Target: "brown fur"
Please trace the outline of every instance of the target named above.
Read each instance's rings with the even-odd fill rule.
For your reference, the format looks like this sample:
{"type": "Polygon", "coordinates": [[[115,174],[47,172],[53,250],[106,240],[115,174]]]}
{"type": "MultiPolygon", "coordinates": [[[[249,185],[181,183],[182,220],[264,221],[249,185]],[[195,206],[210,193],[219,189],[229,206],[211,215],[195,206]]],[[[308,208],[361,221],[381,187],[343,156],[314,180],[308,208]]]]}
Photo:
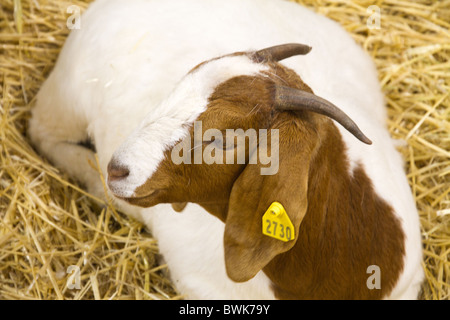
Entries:
{"type": "MultiPolygon", "coordinates": [[[[403,267],[404,237],[400,224],[393,213],[393,209],[376,194],[371,183],[362,166],[350,173],[343,140],[333,122],[326,117],[308,112],[280,112],[273,109],[273,85],[278,84],[311,92],[310,88],[291,70],[275,62],[268,62],[271,71],[262,76],[254,77],[244,76],[233,78],[218,86],[209,101],[208,109],[199,117],[205,130],[209,128],[279,129],[279,172],[272,176],[261,176],[259,172],[260,164],[229,164],[219,165],[173,164],[170,160],[170,149],[154,175],[142,186],[136,190],[137,198],[127,199],[130,203],[148,207],[162,202],[171,203],[195,202],[226,223],[224,240],[226,265],[228,274],[234,281],[246,281],[262,269],[272,281],[275,295],[283,299],[350,299],[381,298],[391,291],[403,267]],[[296,239],[285,243],[262,235],[261,217],[273,201],[282,202],[295,228],[296,239]],[[381,289],[368,289],[366,283],[368,276],[367,269],[371,264],[381,267],[381,289]]],[[[246,160],[253,150],[246,149],[246,160]]],[[[194,136],[191,127],[190,138],[194,136]]]]}
{"type": "MultiPolygon", "coordinates": [[[[305,151],[289,148],[289,154],[284,157],[283,161],[292,157],[298,161],[280,164],[281,183],[285,182],[283,176],[289,175],[289,181],[303,180],[302,173],[307,169],[307,210],[304,214],[302,204],[298,202],[303,192],[301,184],[297,182],[297,190],[288,184],[278,195],[273,188],[263,188],[253,201],[260,204],[258,208],[263,211],[273,200],[284,202],[285,206],[294,205],[291,209],[285,208],[292,218],[297,214],[304,216],[299,229],[297,241],[292,249],[275,257],[263,270],[273,282],[273,286],[277,297],[283,299],[378,299],[389,293],[403,267],[402,260],[404,253],[404,236],[399,222],[393,214],[392,208],[376,195],[369,179],[360,165],[354,172],[352,177],[348,172],[348,164],[344,156],[344,145],[336,130],[328,130],[318,149],[310,154],[309,168],[297,153],[305,151]],[[381,267],[381,290],[367,288],[366,283],[369,276],[367,269],[371,264],[381,267]],[[295,199],[286,202],[285,198],[295,192],[295,199]]],[[[307,139],[298,132],[296,136],[300,137],[293,145],[301,146],[307,139]]],[[[249,201],[241,189],[241,198],[235,201],[249,201]]],[[[261,227],[260,220],[255,219],[255,231],[261,227]]],[[[278,186],[271,181],[269,185],[278,186]]]]}

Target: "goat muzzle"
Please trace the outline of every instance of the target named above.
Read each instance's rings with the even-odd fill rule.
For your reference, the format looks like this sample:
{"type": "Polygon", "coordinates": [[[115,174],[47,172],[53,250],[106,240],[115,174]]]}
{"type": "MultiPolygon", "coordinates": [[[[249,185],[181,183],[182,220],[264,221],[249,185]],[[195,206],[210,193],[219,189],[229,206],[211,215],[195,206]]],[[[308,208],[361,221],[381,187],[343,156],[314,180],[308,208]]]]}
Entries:
{"type": "Polygon", "coordinates": [[[108,176],[108,181],[115,181],[122,180],[128,177],[130,173],[129,169],[127,167],[119,165],[114,160],[110,161],[107,168],[108,176]]]}

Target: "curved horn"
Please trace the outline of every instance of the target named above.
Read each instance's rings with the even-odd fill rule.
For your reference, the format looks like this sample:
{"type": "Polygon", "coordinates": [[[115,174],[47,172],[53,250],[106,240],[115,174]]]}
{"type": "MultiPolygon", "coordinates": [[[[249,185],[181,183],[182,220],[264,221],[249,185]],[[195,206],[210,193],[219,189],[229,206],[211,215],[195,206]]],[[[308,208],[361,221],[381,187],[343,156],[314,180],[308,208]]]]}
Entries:
{"type": "Polygon", "coordinates": [[[303,44],[289,43],[287,44],[279,45],[267,48],[254,52],[253,58],[256,62],[273,61],[278,61],[297,55],[304,55],[310,52],[311,47],[303,44]]]}
{"type": "Polygon", "coordinates": [[[372,144],[372,141],[365,136],[354,122],[342,111],[337,107],[328,101],[313,94],[300,90],[288,87],[275,85],[275,108],[279,110],[287,110],[296,111],[305,110],[321,114],[330,117],[338,122],[348,131],[361,141],[367,144],[372,144]]]}

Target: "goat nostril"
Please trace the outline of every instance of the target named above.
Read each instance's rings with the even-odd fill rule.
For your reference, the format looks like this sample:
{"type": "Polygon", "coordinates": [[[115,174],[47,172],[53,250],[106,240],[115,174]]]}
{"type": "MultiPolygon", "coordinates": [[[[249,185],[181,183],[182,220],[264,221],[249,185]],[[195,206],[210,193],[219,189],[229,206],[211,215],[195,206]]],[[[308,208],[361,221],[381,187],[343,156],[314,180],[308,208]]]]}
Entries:
{"type": "Polygon", "coordinates": [[[113,161],[111,161],[108,165],[107,169],[108,173],[108,179],[111,181],[116,180],[120,180],[126,178],[129,174],[130,172],[128,168],[123,166],[118,165],[118,164],[113,161]]]}

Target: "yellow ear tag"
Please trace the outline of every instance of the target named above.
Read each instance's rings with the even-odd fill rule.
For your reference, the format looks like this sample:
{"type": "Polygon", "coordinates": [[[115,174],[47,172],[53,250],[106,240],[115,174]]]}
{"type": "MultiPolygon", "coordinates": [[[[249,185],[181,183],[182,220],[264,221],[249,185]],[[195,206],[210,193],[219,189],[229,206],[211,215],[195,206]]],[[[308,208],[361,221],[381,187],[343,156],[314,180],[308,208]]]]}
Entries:
{"type": "Polygon", "coordinates": [[[262,232],[263,234],[285,242],[295,239],[295,234],[294,227],[287,214],[283,206],[278,202],[273,202],[265,213],[262,218],[262,232]]]}

